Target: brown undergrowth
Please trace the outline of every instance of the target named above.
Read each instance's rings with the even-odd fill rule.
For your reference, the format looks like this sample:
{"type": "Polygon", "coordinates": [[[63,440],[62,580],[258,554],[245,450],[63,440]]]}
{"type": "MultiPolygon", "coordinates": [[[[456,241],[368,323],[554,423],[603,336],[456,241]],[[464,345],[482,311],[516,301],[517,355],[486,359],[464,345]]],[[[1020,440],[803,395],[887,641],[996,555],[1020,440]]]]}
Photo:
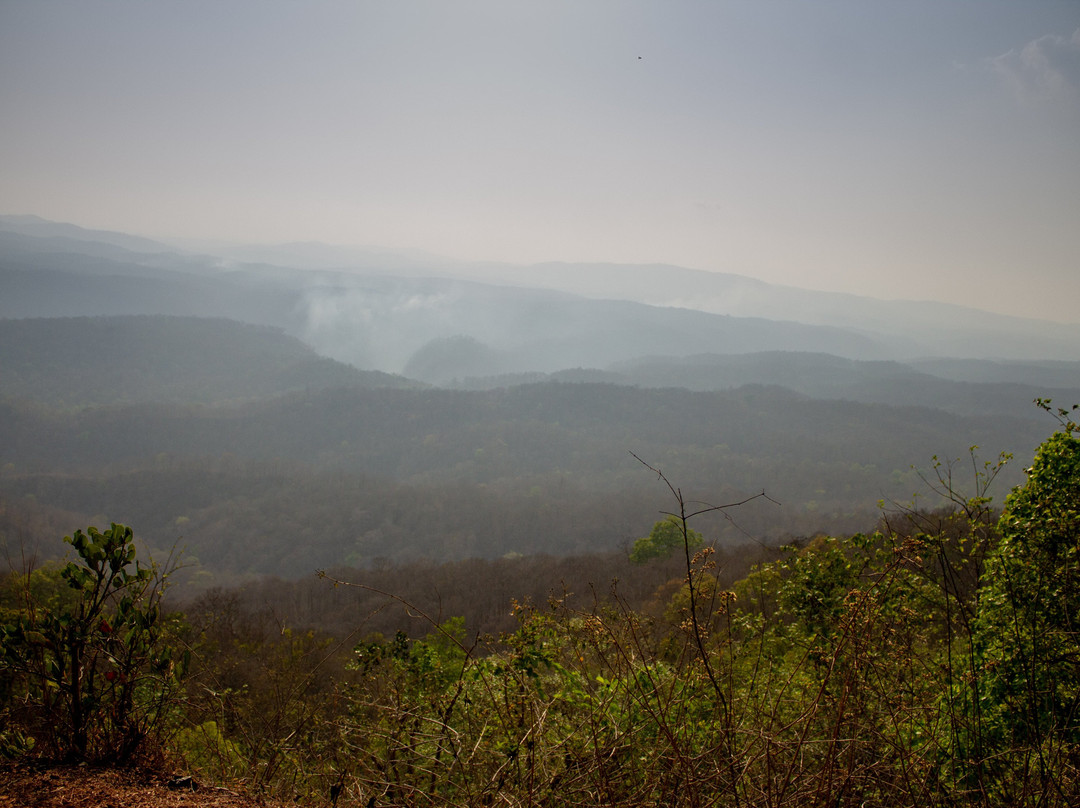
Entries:
{"type": "Polygon", "coordinates": [[[209,786],[190,779],[168,774],[160,770],[147,768],[110,768],[81,765],[41,766],[29,763],[0,766],[0,808],[257,808],[284,808],[288,803],[254,797],[229,789],[209,786]]]}

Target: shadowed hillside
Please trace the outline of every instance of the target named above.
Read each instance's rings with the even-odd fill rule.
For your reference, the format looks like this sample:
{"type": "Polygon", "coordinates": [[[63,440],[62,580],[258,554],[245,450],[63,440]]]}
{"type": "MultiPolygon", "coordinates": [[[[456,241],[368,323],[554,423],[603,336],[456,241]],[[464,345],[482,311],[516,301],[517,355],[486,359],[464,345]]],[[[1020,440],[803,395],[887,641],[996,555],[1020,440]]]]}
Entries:
{"type": "Polygon", "coordinates": [[[410,386],[406,380],[383,373],[359,370],[319,355],[281,330],[217,319],[133,316],[125,317],[0,320],[1,395],[62,408],[71,408],[156,401],[205,404],[267,397],[291,391],[343,387],[410,386]]]}

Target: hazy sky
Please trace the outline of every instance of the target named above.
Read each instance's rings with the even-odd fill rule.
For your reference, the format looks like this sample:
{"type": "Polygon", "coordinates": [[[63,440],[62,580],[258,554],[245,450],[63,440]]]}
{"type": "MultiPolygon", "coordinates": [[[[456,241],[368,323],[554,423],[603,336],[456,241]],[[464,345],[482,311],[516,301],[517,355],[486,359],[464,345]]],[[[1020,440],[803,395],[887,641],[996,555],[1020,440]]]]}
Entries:
{"type": "Polygon", "coordinates": [[[463,259],[659,262],[734,272],[774,282],[890,298],[935,298],[1010,313],[1080,322],[1080,0],[813,0],[729,2],[559,0],[283,2],[272,0],[140,2],[0,0],[0,210],[149,235],[269,242],[303,240],[424,250],[463,259]]]}

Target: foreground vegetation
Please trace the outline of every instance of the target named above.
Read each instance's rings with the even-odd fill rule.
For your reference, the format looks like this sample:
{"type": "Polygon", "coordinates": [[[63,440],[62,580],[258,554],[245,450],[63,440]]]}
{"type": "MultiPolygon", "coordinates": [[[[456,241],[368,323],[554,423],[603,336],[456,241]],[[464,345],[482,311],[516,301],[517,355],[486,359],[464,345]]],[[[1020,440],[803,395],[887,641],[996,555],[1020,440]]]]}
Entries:
{"type": "MultiPolygon", "coordinates": [[[[977,465],[973,496],[957,494],[952,465],[940,465],[932,482],[955,506],[945,511],[892,513],[876,532],[841,538],[821,536],[787,549],[732,581],[723,554],[704,544],[691,525],[710,507],[689,503],[673,484],[669,512],[630,553],[646,569],[682,570],[647,599],[631,600],[616,582],[586,598],[563,593],[544,603],[513,603],[514,627],[482,637],[464,620],[409,606],[416,630],[389,635],[366,632],[361,618],[353,635],[296,629],[282,616],[270,627],[229,593],[216,591],[165,616],[158,585],[169,570],[138,567],[129,529],[89,530],[68,539],[81,561],[10,577],[3,593],[2,727],[3,753],[94,760],[135,757],[165,749],[204,779],[240,783],[255,791],[362,805],[997,806],[1068,806],[1080,801],[1080,578],[1080,440],[1072,413],[1058,410],[1061,428],[1041,445],[1022,485],[995,512],[987,490],[1001,463],[977,465]]],[[[363,582],[322,574],[327,594],[355,590],[391,606],[400,600],[363,582]]]]}

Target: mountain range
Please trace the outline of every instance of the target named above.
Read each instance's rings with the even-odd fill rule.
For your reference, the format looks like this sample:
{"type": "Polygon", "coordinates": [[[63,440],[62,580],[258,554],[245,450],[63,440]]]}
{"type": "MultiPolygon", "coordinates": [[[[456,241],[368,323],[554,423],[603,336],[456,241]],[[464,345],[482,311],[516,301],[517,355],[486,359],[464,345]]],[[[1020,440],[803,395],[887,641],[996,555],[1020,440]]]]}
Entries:
{"type": "MultiPolygon", "coordinates": [[[[7,554],[55,553],[55,538],[90,523],[124,522],[163,553],[182,535],[195,576],[205,585],[251,573],[297,576],[319,565],[617,550],[645,532],[668,503],[664,488],[636,454],[702,501],[736,502],[765,490],[770,496],[701,528],[722,544],[869,529],[879,514],[877,501],[939,503],[937,475],[970,487],[972,445],[981,457],[1028,456],[1054,424],[1032,399],[1080,402],[1080,327],[1011,318],[956,307],[828,295],[672,267],[603,265],[469,266],[434,259],[304,244],[275,248],[214,245],[215,253],[26,217],[0,217],[0,545],[7,554]]],[[[1023,467],[1010,463],[998,483],[1020,483],[1023,467]]]]}
{"type": "Polygon", "coordinates": [[[518,373],[549,373],[576,367],[600,369],[645,357],[785,351],[825,353],[848,359],[909,361],[943,357],[1000,361],[1075,359],[1080,326],[1010,317],[942,303],[882,300],[769,285],[746,277],[658,265],[544,264],[531,266],[475,265],[310,244],[268,248],[224,248],[216,255],[193,252],[135,236],[84,229],[25,216],[0,216],[0,316],[10,318],[150,314],[219,317],[280,328],[324,356],[364,369],[403,374],[408,368],[429,383],[444,384],[461,378],[518,373]]]}

